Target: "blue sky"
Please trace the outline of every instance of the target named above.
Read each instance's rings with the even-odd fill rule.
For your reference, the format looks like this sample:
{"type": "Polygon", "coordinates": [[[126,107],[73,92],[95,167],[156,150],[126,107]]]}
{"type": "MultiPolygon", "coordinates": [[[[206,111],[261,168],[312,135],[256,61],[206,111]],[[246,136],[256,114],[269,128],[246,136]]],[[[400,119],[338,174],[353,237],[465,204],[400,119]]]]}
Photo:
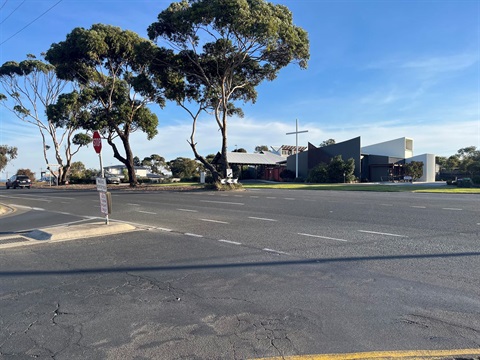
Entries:
{"type": "MultiPolygon", "coordinates": [[[[256,145],[269,145],[295,144],[295,138],[285,134],[295,130],[295,119],[299,120],[301,130],[309,130],[299,137],[300,145],[317,144],[332,137],[338,142],[361,135],[363,146],[404,136],[414,138],[414,154],[431,153],[444,156],[452,155],[460,148],[472,145],[480,147],[480,1],[454,0],[397,0],[286,0],[274,2],[286,5],[293,12],[294,23],[309,32],[311,57],[307,70],[300,70],[295,64],[283,69],[275,81],[260,84],[257,103],[244,105],[245,118],[231,119],[229,127],[229,151],[241,146],[251,153],[256,145]]],[[[62,41],[75,26],[88,28],[95,23],[104,23],[135,31],[146,38],[146,28],[156,20],[157,14],[169,5],[171,1],[111,0],[82,1],[78,0],[0,0],[0,62],[24,60],[26,53],[38,54],[47,50],[52,43],[62,41]]],[[[186,141],[190,134],[191,124],[187,115],[172,103],[163,110],[153,107],[159,118],[159,134],[149,142],[141,132],[132,137],[134,154],[141,158],[158,153],[170,161],[178,156],[194,157],[186,141]]],[[[42,146],[37,129],[20,121],[4,109],[0,107],[0,143],[18,147],[19,155],[0,176],[13,173],[19,168],[29,168],[37,174],[46,167],[41,152],[42,146]]],[[[204,117],[199,125],[197,136],[199,150],[203,154],[216,153],[220,148],[220,136],[212,118],[204,117]]],[[[81,161],[89,168],[99,168],[99,160],[90,145],[73,158],[81,161]]],[[[104,144],[103,158],[104,165],[118,164],[108,146],[104,144]]]]}

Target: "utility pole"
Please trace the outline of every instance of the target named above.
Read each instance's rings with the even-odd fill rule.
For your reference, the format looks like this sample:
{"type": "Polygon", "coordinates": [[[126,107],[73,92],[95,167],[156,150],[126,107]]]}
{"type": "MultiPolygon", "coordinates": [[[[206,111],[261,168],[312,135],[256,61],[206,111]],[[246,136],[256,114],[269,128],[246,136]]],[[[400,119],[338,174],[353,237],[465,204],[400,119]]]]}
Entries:
{"type": "Polygon", "coordinates": [[[301,133],[305,133],[309,131],[307,130],[299,131],[298,128],[298,119],[296,119],[296,131],[294,132],[286,133],[286,135],[296,134],[296,178],[298,178],[298,134],[301,133]]]}

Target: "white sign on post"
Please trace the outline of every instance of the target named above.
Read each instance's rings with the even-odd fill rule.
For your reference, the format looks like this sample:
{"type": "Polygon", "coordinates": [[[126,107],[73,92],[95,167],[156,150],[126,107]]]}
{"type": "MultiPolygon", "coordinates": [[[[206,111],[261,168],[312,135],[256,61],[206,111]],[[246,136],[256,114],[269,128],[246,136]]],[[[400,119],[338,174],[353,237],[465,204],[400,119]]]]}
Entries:
{"type": "Polygon", "coordinates": [[[97,177],[96,180],[97,191],[102,192],[107,192],[107,185],[106,180],[105,178],[97,177]]]}
{"type": "Polygon", "coordinates": [[[101,213],[108,215],[109,211],[108,210],[108,206],[107,193],[105,192],[99,191],[101,213]]]}

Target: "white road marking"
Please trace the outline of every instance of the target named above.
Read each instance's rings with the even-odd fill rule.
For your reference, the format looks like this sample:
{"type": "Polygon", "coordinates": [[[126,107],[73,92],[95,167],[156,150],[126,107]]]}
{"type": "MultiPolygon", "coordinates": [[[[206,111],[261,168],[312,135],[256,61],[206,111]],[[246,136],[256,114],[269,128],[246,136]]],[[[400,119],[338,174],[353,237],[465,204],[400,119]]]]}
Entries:
{"type": "Polygon", "coordinates": [[[210,222],[224,224],[230,224],[227,222],[221,221],[209,219],[200,219],[201,221],[210,222]]]}
{"type": "Polygon", "coordinates": [[[358,230],[358,232],[374,234],[390,236],[397,237],[408,237],[404,235],[403,235],[388,233],[380,232],[370,231],[362,230],[358,230]]]}
{"type": "Polygon", "coordinates": [[[140,204],[131,203],[127,203],[127,205],[134,206],[140,206],[140,204]]]}
{"type": "Polygon", "coordinates": [[[179,209],[181,208],[175,210],[181,211],[188,212],[199,212],[197,210],[183,209],[179,209]]]}
{"type": "Polygon", "coordinates": [[[272,249],[266,248],[262,249],[264,251],[271,252],[279,254],[282,254],[289,255],[288,253],[272,249]]]}
{"type": "Polygon", "coordinates": [[[277,222],[278,220],[268,218],[254,217],[248,217],[248,218],[256,220],[261,220],[266,221],[277,222]]]}
{"type": "Polygon", "coordinates": [[[295,200],[295,198],[283,198],[286,200],[295,200]]]}
{"type": "Polygon", "coordinates": [[[344,242],[348,242],[348,240],[341,239],[328,237],[317,235],[301,233],[298,233],[298,235],[300,235],[310,237],[320,238],[330,240],[332,240],[344,242]]]}
{"type": "Polygon", "coordinates": [[[232,241],[221,239],[217,241],[231,244],[236,245],[241,245],[241,243],[239,242],[232,241]]]}
{"type": "Polygon", "coordinates": [[[259,198],[259,196],[250,196],[250,198],[259,198]]]}
{"type": "Polygon", "coordinates": [[[268,199],[276,199],[276,197],[265,197],[268,199]]]}
{"type": "Polygon", "coordinates": [[[458,208],[441,208],[444,210],[458,211],[462,211],[464,209],[458,208]]]}
{"type": "Polygon", "coordinates": [[[173,230],[168,228],[156,227],[155,228],[155,229],[167,232],[172,232],[173,230]]]}
{"type": "Polygon", "coordinates": [[[411,206],[409,207],[416,208],[424,209],[427,207],[425,206],[411,206]]]}
{"type": "Polygon", "coordinates": [[[204,200],[200,200],[200,202],[212,203],[223,204],[238,205],[242,205],[243,207],[244,203],[230,202],[214,201],[204,200]]]}
{"type": "Polygon", "coordinates": [[[158,213],[153,212],[138,210],[136,211],[142,213],[157,215],[156,214],[158,213]]]}
{"type": "Polygon", "coordinates": [[[234,197],[243,197],[243,195],[234,195],[234,197]]]}
{"type": "Polygon", "coordinates": [[[60,214],[69,215],[73,215],[71,213],[65,212],[57,212],[60,214]]]}
{"type": "Polygon", "coordinates": [[[185,233],[184,235],[193,237],[202,238],[203,238],[203,235],[196,234],[190,233],[185,233]]]}

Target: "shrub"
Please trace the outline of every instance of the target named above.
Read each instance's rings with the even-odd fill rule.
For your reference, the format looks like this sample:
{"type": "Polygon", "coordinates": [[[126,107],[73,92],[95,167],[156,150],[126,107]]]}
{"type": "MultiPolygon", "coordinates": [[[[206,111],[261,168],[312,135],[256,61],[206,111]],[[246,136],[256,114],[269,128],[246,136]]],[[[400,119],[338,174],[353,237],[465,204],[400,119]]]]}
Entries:
{"type": "Polygon", "coordinates": [[[293,171],[288,169],[284,169],[280,174],[280,178],[285,181],[291,180],[290,181],[295,179],[296,173],[293,171]]]}
{"type": "Polygon", "coordinates": [[[461,188],[469,188],[473,187],[473,182],[471,178],[462,178],[464,179],[459,179],[457,182],[457,186],[461,188]]]}

